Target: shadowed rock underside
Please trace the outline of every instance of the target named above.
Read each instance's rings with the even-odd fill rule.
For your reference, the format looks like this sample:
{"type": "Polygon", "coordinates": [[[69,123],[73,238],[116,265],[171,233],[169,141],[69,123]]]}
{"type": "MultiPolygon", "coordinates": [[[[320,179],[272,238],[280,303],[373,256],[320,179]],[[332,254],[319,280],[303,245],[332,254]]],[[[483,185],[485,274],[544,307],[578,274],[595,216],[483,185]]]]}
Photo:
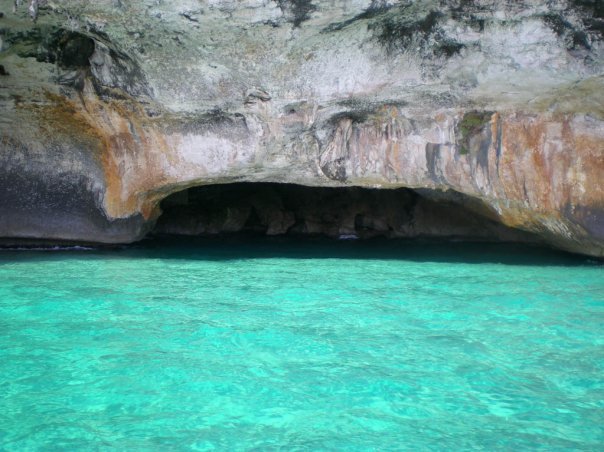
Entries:
{"type": "MultiPolygon", "coordinates": [[[[369,0],[307,1],[231,0],[170,2],[143,0],[137,2],[72,0],[39,2],[36,21],[31,20],[26,5],[13,11],[13,1],[0,1],[0,238],[122,243],[138,240],[151,230],[161,213],[160,202],[171,194],[195,187],[215,184],[272,182],[314,187],[356,187],[411,190],[445,206],[462,199],[484,218],[559,248],[604,257],[604,12],[599,1],[381,1],[369,0]]],[[[442,209],[443,223],[448,222],[448,210],[442,209]]]]}

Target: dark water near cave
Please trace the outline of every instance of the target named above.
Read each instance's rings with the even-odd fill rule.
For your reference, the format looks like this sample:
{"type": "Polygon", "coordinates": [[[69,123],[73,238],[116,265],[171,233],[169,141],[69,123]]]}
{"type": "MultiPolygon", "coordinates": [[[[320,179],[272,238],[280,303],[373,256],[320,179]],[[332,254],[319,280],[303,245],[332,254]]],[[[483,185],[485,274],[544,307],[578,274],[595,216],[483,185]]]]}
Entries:
{"type": "Polygon", "coordinates": [[[153,241],[129,249],[77,251],[0,251],[0,449],[134,450],[213,449],[361,450],[566,449],[597,450],[604,448],[604,267],[585,258],[533,248],[510,245],[405,242],[261,241],[179,241],[153,241]]]}

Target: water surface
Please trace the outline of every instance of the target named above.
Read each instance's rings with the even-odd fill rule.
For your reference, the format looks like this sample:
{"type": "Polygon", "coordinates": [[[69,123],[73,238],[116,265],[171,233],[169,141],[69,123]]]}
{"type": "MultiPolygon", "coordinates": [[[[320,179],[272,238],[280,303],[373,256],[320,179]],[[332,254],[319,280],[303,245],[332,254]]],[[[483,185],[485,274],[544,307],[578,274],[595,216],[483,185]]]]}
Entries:
{"type": "Polygon", "coordinates": [[[604,267],[587,259],[533,248],[505,245],[390,242],[272,241],[163,241],[126,249],[58,252],[0,251],[0,449],[137,450],[212,449],[363,450],[572,449],[601,451],[604,447],[604,267]]]}

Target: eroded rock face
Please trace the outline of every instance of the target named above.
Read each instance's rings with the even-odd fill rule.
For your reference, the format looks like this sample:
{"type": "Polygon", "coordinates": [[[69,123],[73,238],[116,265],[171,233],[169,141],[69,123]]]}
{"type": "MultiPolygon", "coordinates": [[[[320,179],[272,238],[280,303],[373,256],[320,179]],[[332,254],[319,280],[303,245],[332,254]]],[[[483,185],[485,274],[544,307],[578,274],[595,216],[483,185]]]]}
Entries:
{"type": "Polygon", "coordinates": [[[32,22],[25,7],[12,13],[12,1],[0,0],[0,63],[4,69],[0,74],[0,236],[114,243],[140,239],[159,217],[161,199],[189,187],[236,182],[282,182],[311,186],[427,189],[434,201],[459,193],[472,200],[475,210],[508,227],[535,233],[554,247],[604,257],[604,12],[600,1],[501,2],[482,0],[458,2],[421,1],[399,2],[361,0],[315,1],[224,0],[168,2],[143,0],[137,2],[66,0],[41,2],[36,24],[32,22]]]}

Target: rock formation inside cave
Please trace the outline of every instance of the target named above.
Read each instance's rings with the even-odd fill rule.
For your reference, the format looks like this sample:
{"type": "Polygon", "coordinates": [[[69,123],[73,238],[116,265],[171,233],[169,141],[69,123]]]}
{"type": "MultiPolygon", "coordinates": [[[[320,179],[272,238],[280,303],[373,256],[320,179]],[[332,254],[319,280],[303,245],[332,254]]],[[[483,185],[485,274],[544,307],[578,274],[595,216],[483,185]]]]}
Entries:
{"type": "Polygon", "coordinates": [[[266,235],[318,235],[343,239],[381,237],[396,238],[423,237],[473,240],[536,241],[529,234],[506,227],[489,217],[489,212],[480,202],[452,191],[397,189],[375,189],[360,187],[313,187],[291,184],[267,183],[234,183],[198,186],[178,192],[166,198],[161,204],[162,212],[153,233],[158,234],[206,236],[233,233],[252,233],[266,235]]]}

